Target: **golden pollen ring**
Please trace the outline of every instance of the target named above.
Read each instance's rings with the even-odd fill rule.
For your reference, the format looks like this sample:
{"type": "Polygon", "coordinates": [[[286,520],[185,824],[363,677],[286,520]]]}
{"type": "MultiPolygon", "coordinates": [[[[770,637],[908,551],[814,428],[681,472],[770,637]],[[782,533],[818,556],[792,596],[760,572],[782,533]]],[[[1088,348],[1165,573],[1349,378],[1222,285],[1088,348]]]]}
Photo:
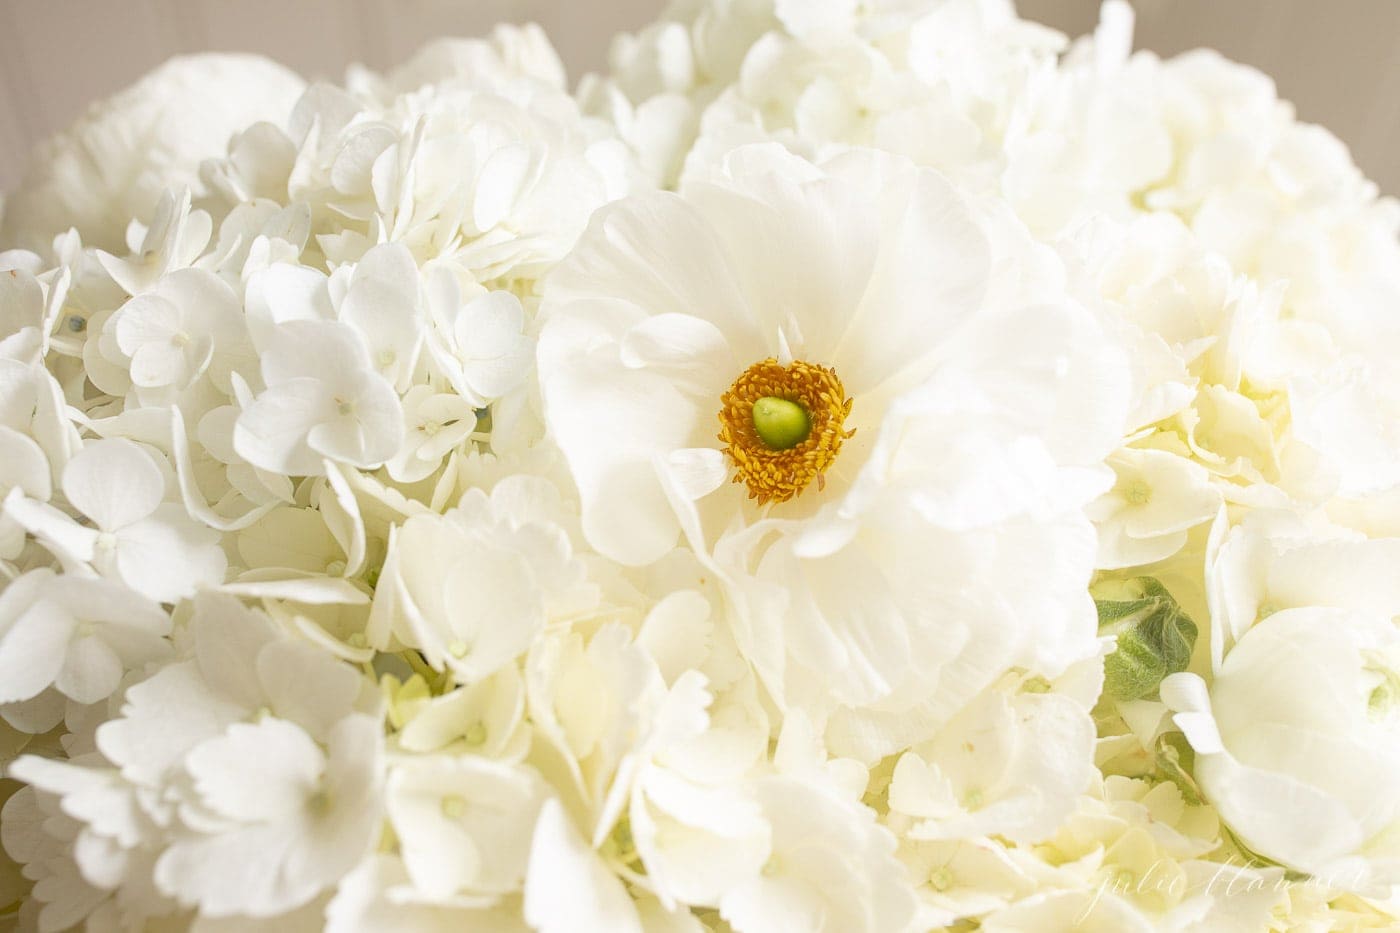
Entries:
{"type": "Polygon", "coordinates": [[[719,439],[728,458],[737,470],[732,482],[745,484],[751,497],[761,503],[790,501],[815,481],[819,489],[824,485],[824,475],[834,461],[844,440],[855,433],[843,427],[853,405],[833,369],[798,360],[786,366],[771,358],[753,364],[735,380],[721,398],[719,439]],[[801,441],[777,450],[762,438],[755,424],[755,404],[765,399],[781,399],[800,406],[809,420],[809,430],[801,441]]]}

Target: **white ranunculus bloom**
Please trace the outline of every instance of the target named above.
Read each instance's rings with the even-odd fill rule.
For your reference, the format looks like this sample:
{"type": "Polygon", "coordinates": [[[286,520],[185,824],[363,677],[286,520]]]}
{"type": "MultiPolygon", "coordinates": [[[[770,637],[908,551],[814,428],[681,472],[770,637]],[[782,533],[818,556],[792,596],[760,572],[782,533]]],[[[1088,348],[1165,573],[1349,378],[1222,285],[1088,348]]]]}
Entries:
{"type": "MultiPolygon", "coordinates": [[[[818,166],[766,146],[735,151],[726,178],[689,186],[683,194],[637,197],[605,210],[548,284],[539,359],[546,418],[580,488],[583,532],[594,548],[624,563],[647,564],[673,548],[682,529],[694,547],[712,547],[741,613],[740,643],[772,691],[820,710],[884,703],[890,727],[925,728],[948,715],[1012,663],[1043,666],[1052,674],[1094,650],[1088,603],[1073,594],[1088,578],[1087,527],[1075,510],[1109,486],[1099,461],[1120,438],[1126,366],[1085,311],[1056,294],[1062,277],[1052,258],[1029,244],[1014,221],[960,193],[939,175],[877,153],[854,152],[818,166]],[[1045,581],[1000,596],[1037,602],[1022,612],[978,600],[980,579],[990,591],[1031,566],[1045,570],[1045,581]],[[777,401],[767,430],[785,431],[783,417],[796,419],[793,438],[761,436],[756,405],[777,401]],[[958,694],[938,695],[940,668],[965,671],[942,685],[958,694]]],[[[863,737],[857,757],[879,758],[902,744],[881,745],[869,723],[848,730],[863,737]]]]}
{"type": "Polygon", "coordinates": [[[224,53],[206,53],[173,58],[109,100],[95,104],[69,129],[40,146],[19,189],[7,200],[0,229],[0,247],[21,246],[47,253],[53,237],[75,226],[87,243],[112,251],[122,249],[129,220],[148,221],[164,188],[199,185],[198,171],[201,160],[222,155],[230,136],[258,120],[285,120],[305,83],[289,70],[262,56],[224,53]]]}
{"type": "Polygon", "coordinates": [[[1400,722],[1400,634],[1388,618],[1340,609],[1300,608],[1280,611],[1256,623],[1227,654],[1208,687],[1196,674],[1177,674],[1163,683],[1162,694],[1196,752],[1194,775],[1207,799],[1250,851],[1321,879],[1327,885],[1345,890],[1373,891],[1400,881],[1400,752],[1397,748],[1397,726],[1400,722]]]}
{"type": "Polygon", "coordinates": [[[1204,577],[1210,606],[1212,664],[1217,667],[1232,645],[1258,622],[1283,609],[1314,607],[1340,608],[1388,618],[1400,615],[1400,580],[1388,571],[1400,557],[1400,538],[1357,539],[1342,529],[1309,527],[1301,515],[1260,510],[1238,526],[1223,532],[1208,554],[1204,577]]]}
{"type": "MultiPolygon", "coordinates": [[[[871,506],[897,452],[877,435],[888,413],[949,419],[976,411],[994,434],[961,442],[945,462],[922,463],[926,475],[950,470],[959,480],[924,506],[944,526],[975,526],[988,520],[975,509],[996,509],[995,517],[1045,507],[1039,471],[1053,476],[1060,464],[1093,463],[1117,437],[1121,408],[1094,397],[1124,375],[1124,367],[1070,304],[1033,310],[1031,295],[1054,294],[1058,279],[1052,260],[1021,240],[1014,223],[965,198],[938,175],[874,153],[853,153],[819,167],[759,146],[734,153],[728,182],[695,184],[681,197],[657,195],[626,201],[605,212],[551,281],[539,358],[548,419],[581,488],[585,535],[605,554],[628,563],[649,563],[674,545],[682,524],[667,501],[667,477],[677,493],[699,498],[732,477],[758,505],[731,513],[820,521],[831,526],[871,506]],[[809,410],[805,439],[784,449],[744,436],[725,407],[753,405],[753,392],[799,395],[809,410]],[[1005,443],[1020,435],[1004,474],[974,479],[968,474],[975,445],[1005,443]],[[1040,340],[1080,338],[1078,349],[1053,351],[1028,340],[994,354],[991,335],[1029,324],[1040,317],[1040,340]],[[799,470],[778,455],[789,448],[805,465],[799,470]],[[998,282],[988,278],[993,262],[1008,269],[998,282]],[[1012,503],[993,505],[998,483],[1012,503]],[[1064,409],[1083,402],[1075,425],[1064,409]]],[[[1078,480],[1086,490],[1102,478],[1078,480]]]]}

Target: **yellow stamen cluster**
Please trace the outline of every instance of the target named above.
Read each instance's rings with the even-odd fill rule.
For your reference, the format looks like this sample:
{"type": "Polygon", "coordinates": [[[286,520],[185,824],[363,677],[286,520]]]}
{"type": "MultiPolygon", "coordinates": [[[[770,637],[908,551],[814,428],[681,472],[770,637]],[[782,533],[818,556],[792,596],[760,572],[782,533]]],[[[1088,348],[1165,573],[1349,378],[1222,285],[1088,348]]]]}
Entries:
{"type": "Polygon", "coordinates": [[[824,475],[834,461],[844,440],[855,432],[842,427],[854,404],[845,394],[841,381],[832,369],[801,361],[785,366],[770,358],[751,365],[723,395],[719,418],[721,429],[718,436],[731,463],[737,468],[733,482],[746,484],[750,496],[760,503],[789,501],[814,481],[820,490],[824,484],[824,475]],[[802,441],[784,449],[774,449],[760,437],[754,423],[754,404],[764,398],[784,399],[801,406],[810,420],[810,431],[802,441]]]}

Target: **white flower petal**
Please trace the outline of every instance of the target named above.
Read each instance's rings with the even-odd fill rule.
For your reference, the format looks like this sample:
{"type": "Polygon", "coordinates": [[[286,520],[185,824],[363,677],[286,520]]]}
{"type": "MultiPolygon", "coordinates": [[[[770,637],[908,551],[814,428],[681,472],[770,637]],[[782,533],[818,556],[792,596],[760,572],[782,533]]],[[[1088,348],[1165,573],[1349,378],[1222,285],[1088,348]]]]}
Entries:
{"type": "Polygon", "coordinates": [[[475,229],[483,232],[489,230],[507,218],[521,192],[530,169],[531,152],[523,145],[509,145],[494,150],[479,170],[476,180],[472,216],[475,229]]]}
{"type": "Polygon", "coordinates": [[[227,565],[226,555],[218,543],[218,534],[190,521],[179,506],[167,505],[159,508],[152,518],[125,527],[118,537],[116,548],[116,566],[124,582],[157,602],[172,602],[192,595],[201,587],[222,583],[227,565]]]}
{"type": "Polygon", "coordinates": [[[642,933],[642,927],[631,898],[617,877],[610,872],[596,852],[588,847],[557,799],[550,799],[544,803],[534,830],[524,896],[524,914],[527,922],[541,933],[642,933]]]}
{"type": "Polygon", "coordinates": [[[113,693],[119,684],[124,671],[122,661],[102,638],[94,636],[78,637],[69,645],[64,665],[54,679],[54,684],[58,690],[75,702],[82,704],[94,703],[107,698],[113,693]]]}
{"type": "Polygon", "coordinates": [[[6,495],[11,488],[21,489],[27,496],[41,500],[48,500],[52,493],[50,471],[48,460],[42,449],[32,438],[0,423],[0,496],[6,495]]]}
{"type": "MultiPolygon", "coordinates": [[[[591,231],[552,275],[552,298],[562,303],[573,297],[611,296],[653,314],[677,313],[713,322],[740,354],[764,346],[763,328],[757,315],[777,314],[776,310],[753,307],[732,272],[724,238],[694,206],[670,192],[635,196],[600,210],[592,220],[591,231]]],[[[760,256],[766,256],[774,241],[764,241],[760,256]]]]}
{"type": "Polygon", "coordinates": [[[40,594],[41,577],[31,573],[10,584],[0,596],[0,704],[32,699],[53,683],[63,668],[70,638],[78,623],[74,618],[40,594]]]}
{"type": "Polygon", "coordinates": [[[585,536],[600,552],[627,564],[642,564],[657,559],[674,545],[680,528],[651,463],[654,456],[691,445],[702,416],[692,401],[681,394],[668,380],[643,370],[616,379],[585,364],[569,370],[548,367],[542,343],[541,366],[549,427],[564,451],[579,486],[585,536]]]}
{"type": "Polygon", "coordinates": [[[485,399],[496,398],[506,394],[523,380],[532,360],[534,344],[524,333],[525,323],[524,311],[517,296],[505,291],[492,291],[470,301],[462,307],[456,318],[453,333],[465,377],[472,389],[485,399]]]}
{"type": "Polygon", "coordinates": [[[321,381],[309,377],[289,380],[263,392],[238,417],[234,432],[234,446],[239,455],[255,466],[277,473],[294,476],[320,474],[324,458],[309,446],[307,438],[313,428],[337,414],[333,396],[321,381]]]}
{"type": "Polygon", "coordinates": [[[306,805],[318,782],[325,764],[324,755],[311,738],[295,724],[269,717],[255,724],[235,723],[221,736],[203,743],[192,750],[186,758],[186,766],[204,803],[227,817],[238,820],[277,821],[293,816],[306,805]]]}
{"type": "Polygon", "coordinates": [[[64,467],[62,486],[68,501],[104,531],[115,531],[149,516],[165,497],[165,482],[151,455],[133,442],[120,437],[87,443],[64,467]]]}

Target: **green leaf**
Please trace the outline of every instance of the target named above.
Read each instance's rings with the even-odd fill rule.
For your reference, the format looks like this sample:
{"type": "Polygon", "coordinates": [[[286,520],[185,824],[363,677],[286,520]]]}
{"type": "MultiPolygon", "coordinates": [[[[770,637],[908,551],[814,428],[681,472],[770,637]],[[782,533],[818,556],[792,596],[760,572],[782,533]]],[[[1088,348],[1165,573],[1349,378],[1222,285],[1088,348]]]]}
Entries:
{"type": "Polygon", "coordinates": [[[1195,753],[1182,732],[1167,732],[1158,736],[1155,745],[1154,754],[1159,777],[1176,784],[1186,802],[1191,805],[1201,805],[1203,796],[1193,776],[1195,753]]]}
{"type": "Polygon", "coordinates": [[[1142,610],[1156,605],[1156,601],[1149,599],[1117,601],[1106,600],[1096,602],[1100,628],[1112,624],[1137,613],[1142,610]]]}
{"type": "Polygon", "coordinates": [[[1117,648],[1105,661],[1105,691],[1118,700],[1135,700],[1155,695],[1164,677],[1187,669],[1198,632],[1195,624],[1161,583],[1151,577],[1140,577],[1127,582],[1126,592],[1112,594],[1129,598],[1096,599],[1101,630],[1109,627],[1117,637],[1117,648]]]}

